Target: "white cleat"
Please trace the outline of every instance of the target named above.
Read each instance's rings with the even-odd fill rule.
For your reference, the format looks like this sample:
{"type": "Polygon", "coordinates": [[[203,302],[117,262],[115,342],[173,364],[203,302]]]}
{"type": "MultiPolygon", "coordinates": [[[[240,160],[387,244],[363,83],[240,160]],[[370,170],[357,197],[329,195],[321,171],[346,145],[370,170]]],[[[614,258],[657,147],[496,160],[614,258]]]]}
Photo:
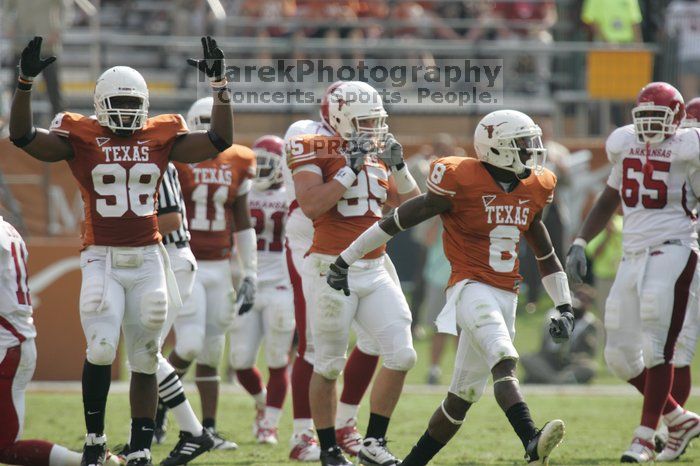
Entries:
{"type": "Polygon", "coordinates": [[[622,455],[620,461],[622,463],[642,463],[653,462],[655,457],[655,447],[653,438],[645,438],[645,431],[651,429],[641,426],[635,430],[634,437],[630,446],[622,455]]]}
{"type": "Polygon", "coordinates": [[[672,424],[668,425],[668,439],[665,447],[661,453],[655,459],[660,462],[671,461],[678,459],[685,451],[691,441],[700,435],[700,416],[690,411],[686,411],[674,420],[672,424]]]}
{"type": "Polygon", "coordinates": [[[289,459],[304,462],[318,462],[320,459],[320,455],[321,451],[313,430],[310,429],[299,434],[293,435],[290,441],[290,448],[289,459]]]}
{"type": "Polygon", "coordinates": [[[258,443],[261,444],[276,445],[278,442],[278,428],[270,423],[263,420],[259,424],[258,429],[255,436],[258,443]]]}
{"type": "Polygon", "coordinates": [[[549,464],[549,457],[551,453],[561,442],[565,434],[565,426],[563,420],[553,420],[547,422],[537,434],[536,436],[531,439],[526,449],[526,453],[525,457],[529,465],[541,465],[545,466],[549,464]]]}
{"type": "Polygon", "coordinates": [[[363,440],[361,449],[358,454],[358,457],[360,465],[369,466],[392,466],[399,465],[401,461],[397,458],[388,450],[385,439],[377,439],[368,437],[363,440]]]}
{"type": "Polygon", "coordinates": [[[214,441],[214,445],[211,450],[234,450],[238,449],[238,445],[234,442],[225,439],[217,432],[212,428],[207,428],[208,432],[212,437],[214,441]]]}

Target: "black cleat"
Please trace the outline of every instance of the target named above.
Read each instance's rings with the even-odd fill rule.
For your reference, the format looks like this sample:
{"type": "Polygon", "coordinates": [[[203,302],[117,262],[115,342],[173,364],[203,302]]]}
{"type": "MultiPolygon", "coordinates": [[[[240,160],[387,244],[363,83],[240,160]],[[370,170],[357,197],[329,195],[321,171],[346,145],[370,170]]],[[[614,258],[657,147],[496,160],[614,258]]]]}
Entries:
{"type": "Polygon", "coordinates": [[[213,448],[215,443],[213,438],[205,428],[199,436],[195,436],[187,432],[181,431],[179,434],[179,441],[170,453],[168,457],[161,462],[161,466],[172,466],[185,465],[197,457],[213,448]]]}
{"type": "Polygon", "coordinates": [[[153,439],[156,444],[162,444],[165,440],[167,433],[167,406],[159,399],[155,419],[155,423],[154,434],[153,439]]]}
{"type": "Polygon", "coordinates": [[[341,450],[337,445],[327,450],[322,450],[320,454],[321,466],[353,466],[353,464],[346,459],[343,455],[341,450]]]}
{"type": "Polygon", "coordinates": [[[106,436],[104,435],[98,437],[93,434],[88,434],[86,437],[86,441],[84,445],[80,466],[104,466],[107,451],[106,444],[106,436]]]}
{"type": "Polygon", "coordinates": [[[557,447],[564,437],[565,429],[563,421],[559,420],[554,420],[546,423],[530,441],[526,449],[525,459],[527,460],[529,465],[548,465],[549,456],[553,450],[557,447]]]}

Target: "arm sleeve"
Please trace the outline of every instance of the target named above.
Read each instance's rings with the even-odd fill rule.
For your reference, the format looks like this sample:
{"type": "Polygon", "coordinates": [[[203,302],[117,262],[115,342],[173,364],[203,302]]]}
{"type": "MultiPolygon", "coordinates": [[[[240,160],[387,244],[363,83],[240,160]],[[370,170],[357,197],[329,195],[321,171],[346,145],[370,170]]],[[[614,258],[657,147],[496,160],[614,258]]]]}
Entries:
{"type": "Polygon", "coordinates": [[[170,163],[162,179],[159,191],[158,204],[158,215],[175,212],[181,212],[182,210],[180,195],[180,189],[177,171],[173,164],[170,163]]]}
{"type": "Polygon", "coordinates": [[[426,184],[428,190],[439,196],[445,197],[451,199],[456,195],[458,183],[456,171],[459,164],[449,158],[441,158],[431,161],[429,173],[426,184]]]}

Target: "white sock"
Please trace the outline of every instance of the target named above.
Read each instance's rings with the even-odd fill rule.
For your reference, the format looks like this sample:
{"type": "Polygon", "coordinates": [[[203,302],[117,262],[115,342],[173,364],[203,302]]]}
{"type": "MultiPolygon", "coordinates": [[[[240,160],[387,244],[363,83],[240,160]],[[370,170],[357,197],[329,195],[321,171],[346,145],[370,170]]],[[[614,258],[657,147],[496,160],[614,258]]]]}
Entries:
{"type": "Polygon", "coordinates": [[[172,411],[180,430],[191,433],[196,436],[201,434],[203,427],[196,416],[184,394],[184,389],[181,382],[174,369],[166,359],[159,354],[157,371],[156,373],[158,384],[159,395],[167,407],[172,411]],[[179,401],[177,405],[173,404],[179,401]]]}
{"type": "Polygon", "coordinates": [[[265,425],[272,427],[277,427],[282,413],[281,409],[269,406],[266,406],[265,410],[264,421],[265,425]]]}
{"type": "Polygon", "coordinates": [[[666,423],[668,425],[672,425],[675,420],[686,411],[679,405],[675,409],[668,413],[664,415],[663,414],[663,419],[666,423]]]}
{"type": "Polygon", "coordinates": [[[69,450],[62,446],[54,444],[50,452],[49,462],[49,466],[80,466],[82,454],[69,450]]]}
{"type": "Polygon", "coordinates": [[[655,432],[655,430],[645,426],[641,426],[637,427],[634,433],[635,436],[643,439],[651,441],[653,439],[655,432]]]}
{"type": "Polygon", "coordinates": [[[313,420],[310,418],[302,418],[298,419],[293,419],[293,434],[298,435],[307,431],[313,428],[313,420]]]}
{"type": "Polygon", "coordinates": [[[337,429],[348,424],[348,421],[356,419],[359,411],[359,405],[352,405],[344,403],[339,401],[337,407],[336,419],[335,424],[337,429]]]}
{"type": "Polygon", "coordinates": [[[252,396],[254,400],[256,405],[256,409],[265,409],[267,392],[265,388],[263,388],[263,390],[257,394],[253,395],[252,396]]]}

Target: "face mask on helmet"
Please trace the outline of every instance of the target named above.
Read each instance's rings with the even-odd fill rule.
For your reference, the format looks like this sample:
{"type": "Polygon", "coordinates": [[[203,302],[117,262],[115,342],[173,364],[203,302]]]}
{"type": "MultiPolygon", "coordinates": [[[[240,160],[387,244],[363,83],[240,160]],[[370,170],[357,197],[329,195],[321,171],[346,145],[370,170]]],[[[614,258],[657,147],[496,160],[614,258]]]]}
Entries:
{"type": "Polygon", "coordinates": [[[100,124],[107,127],[111,130],[118,134],[130,134],[143,127],[147,118],[147,106],[145,97],[130,95],[122,95],[117,94],[104,96],[96,104],[96,115],[100,124]]]}
{"type": "Polygon", "coordinates": [[[632,109],[632,117],[635,131],[639,141],[645,143],[659,143],[676,133],[677,127],[674,123],[675,113],[670,107],[656,105],[652,102],[643,102],[632,109]]]}
{"type": "Polygon", "coordinates": [[[259,191],[263,191],[282,181],[281,162],[280,157],[276,154],[271,153],[260,149],[255,149],[256,157],[256,175],[253,181],[254,188],[259,191]]]}
{"type": "Polygon", "coordinates": [[[499,168],[513,172],[520,178],[525,178],[529,175],[531,170],[538,174],[543,171],[546,160],[547,151],[543,146],[540,135],[529,130],[528,134],[516,135],[509,137],[503,137],[497,140],[495,145],[486,148],[486,152],[485,156],[478,157],[483,161],[499,168]]]}

